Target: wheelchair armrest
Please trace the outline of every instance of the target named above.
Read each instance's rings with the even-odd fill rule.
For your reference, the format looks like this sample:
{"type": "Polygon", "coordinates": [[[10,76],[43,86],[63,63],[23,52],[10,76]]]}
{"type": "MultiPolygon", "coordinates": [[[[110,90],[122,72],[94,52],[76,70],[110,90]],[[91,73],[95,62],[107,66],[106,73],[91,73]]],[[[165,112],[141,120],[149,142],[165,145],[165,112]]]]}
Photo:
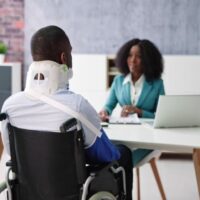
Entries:
{"type": "Polygon", "coordinates": [[[66,133],[73,127],[77,125],[77,120],[74,118],[72,118],[68,120],[61,125],[60,128],[61,133],[66,133]]]}
{"type": "Polygon", "coordinates": [[[12,166],[12,161],[10,160],[6,162],[6,166],[8,167],[12,167],[13,165],[12,166]]]}

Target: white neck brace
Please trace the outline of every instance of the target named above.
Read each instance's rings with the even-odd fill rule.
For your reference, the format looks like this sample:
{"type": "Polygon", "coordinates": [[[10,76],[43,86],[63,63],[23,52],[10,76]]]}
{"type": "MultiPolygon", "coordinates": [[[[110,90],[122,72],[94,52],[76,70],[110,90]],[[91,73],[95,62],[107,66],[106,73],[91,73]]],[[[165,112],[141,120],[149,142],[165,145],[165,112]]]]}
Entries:
{"type": "Polygon", "coordinates": [[[68,81],[72,78],[73,74],[73,72],[71,68],[68,69],[67,65],[63,64],[59,64],[53,61],[46,60],[44,61],[36,61],[31,64],[27,73],[27,75],[25,91],[28,91],[33,90],[39,93],[47,95],[53,94],[56,90],[63,88],[66,88],[68,84],[68,81]],[[44,80],[40,80],[39,78],[41,75],[44,76],[44,80]],[[34,78],[37,76],[37,79],[34,78]]]}

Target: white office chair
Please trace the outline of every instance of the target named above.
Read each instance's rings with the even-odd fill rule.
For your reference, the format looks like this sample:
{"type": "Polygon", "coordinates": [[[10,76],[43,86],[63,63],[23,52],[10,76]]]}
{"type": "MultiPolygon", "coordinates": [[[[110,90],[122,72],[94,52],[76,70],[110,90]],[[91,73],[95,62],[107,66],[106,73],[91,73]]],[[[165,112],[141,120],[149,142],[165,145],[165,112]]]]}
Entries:
{"type": "Polygon", "coordinates": [[[156,164],[156,159],[157,159],[161,156],[162,152],[158,150],[154,150],[138,163],[133,167],[136,169],[137,186],[137,199],[139,200],[141,199],[140,192],[140,173],[139,168],[144,165],[144,164],[149,163],[151,167],[155,178],[161,195],[162,199],[162,200],[166,200],[166,197],[162,184],[158,171],[156,164]]]}

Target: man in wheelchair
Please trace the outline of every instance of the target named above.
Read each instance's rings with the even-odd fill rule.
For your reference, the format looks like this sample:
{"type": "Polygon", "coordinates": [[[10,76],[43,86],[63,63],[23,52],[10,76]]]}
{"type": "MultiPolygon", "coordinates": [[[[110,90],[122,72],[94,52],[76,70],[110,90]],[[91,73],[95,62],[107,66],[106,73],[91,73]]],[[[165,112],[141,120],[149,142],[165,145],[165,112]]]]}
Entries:
{"type": "MultiPolygon", "coordinates": [[[[95,181],[90,169],[90,178],[84,183],[82,196],[70,197],[60,194],[50,198],[53,200],[69,200],[82,199],[90,197],[91,200],[98,199],[112,199],[112,195],[108,193],[106,198],[99,198],[95,194],[91,197],[84,188],[90,187],[89,192],[98,188],[105,191],[104,185],[110,185],[106,183],[111,181],[111,186],[116,187],[112,180],[117,180],[119,176],[116,176],[119,164],[125,170],[125,174],[126,196],[125,200],[132,200],[132,161],[131,152],[125,145],[113,145],[106,135],[100,124],[100,119],[94,108],[89,103],[89,102],[80,95],[76,94],[69,90],[69,81],[72,76],[72,59],[71,54],[72,48],[69,39],[63,30],[56,26],[48,26],[38,30],[32,37],[31,44],[31,50],[33,61],[28,70],[25,91],[16,94],[12,96],[5,101],[1,112],[6,114],[7,118],[2,123],[2,138],[5,149],[10,156],[15,155],[14,162],[20,160],[21,156],[23,157],[22,162],[25,162],[26,159],[32,159],[32,164],[38,173],[42,171],[45,152],[50,155],[54,155],[54,141],[59,140],[60,144],[55,151],[59,151],[52,159],[59,157],[63,152],[68,151],[68,146],[76,146],[79,141],[83,141],[85,159],[91,168],[97,178],[95,181]],[[64,144],[65,147],[61,148],[61,142],[65,143],[65,137],[70,137],[74,134],[72,142],[64,144]],[[50,146],[48,146],[48,152],[46,152],[45,144],[46,140],[50,140],[50,146]],[[59,139],[55,139],[50,133],[59,136],[59,139]],[[43,139],[38,140],[36,135],[42,135],[43,139]],[[25,152],[32,153],[31,158],[28,157],[25,152]],[[62,140],[59,133],[74,133],[72,134],[62,134],[62,140]],[[28,135],[30,129],[29,139],[23,135],[28,135]],[[110,164],[116,160],[118,164],[110,164]],[[101,165],[101,171],[97,170],[101,165]],[[93,182],[91,186],[87,185],[93,182]],[[81,129],[82,135],[79,134],[81,129]],[[17,150],[13,149],[13,145],[17,150]],[[67,125],[67,129],[64,125],[63,124],[67,125]],[[94,165],[99,167],[93,167],[94,165]]],[[[27,161],[24,168],[17,163],[14,168],[14,172],[23,174],[30,166],[27,161]]],[[[75,155],[75,162],[85,163],[85,161],[81,162],[81,147],[74,147],[73,151],[75,155]]],[[[51,171],[52,168],[60,171],[60,166],[64,166],[61,161],[59,167],[51,162],[45,171],[51,171]]],[[[23,194],[27,197],[19,197],[17,200],[33,200],[33,197],[28,197],[33,191],[27,191],[23,194]]],[[[67,155],[64,162],[69,165],[73,164],[73,158],[67,155]]],[[[42,173],[39,181],[32,174],[31,179],[35,180],[35,183],[44,186],[38,182],[42,182],[42,173]]],[[[52,181],[49,175],[49,179],[44,184],[52,182],[56,185],[57,177],[52,181]]],[[[115,199],[123,199],[124,197],[114,194],[115,199]]],[[[42,200],[51,200],[43,195],[42,200]]],[[[79,167],[75,171],[80,173],[81,169],[79,167]]],[[[45,157],[47,163],[50,161],[45,157]]],[[[123,179],[120,184],[123,185],[123,179]]],[[[29,179],[24,175],[25,179],[29,179]]],[[[28,190],[30,190],[31,184],[28,190]]]]}

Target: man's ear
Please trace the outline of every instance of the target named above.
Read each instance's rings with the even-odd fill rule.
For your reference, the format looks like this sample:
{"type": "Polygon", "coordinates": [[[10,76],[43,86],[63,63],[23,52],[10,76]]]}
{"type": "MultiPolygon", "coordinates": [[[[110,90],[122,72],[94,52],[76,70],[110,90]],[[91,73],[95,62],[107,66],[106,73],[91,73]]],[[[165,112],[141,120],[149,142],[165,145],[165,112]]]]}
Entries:
{"type": "Polygon", "coordinates": [[[60,57],[61,61],[62,64],[66,64],[67,62],[67,60],[64,52],[62,52],[60,57]]]}

